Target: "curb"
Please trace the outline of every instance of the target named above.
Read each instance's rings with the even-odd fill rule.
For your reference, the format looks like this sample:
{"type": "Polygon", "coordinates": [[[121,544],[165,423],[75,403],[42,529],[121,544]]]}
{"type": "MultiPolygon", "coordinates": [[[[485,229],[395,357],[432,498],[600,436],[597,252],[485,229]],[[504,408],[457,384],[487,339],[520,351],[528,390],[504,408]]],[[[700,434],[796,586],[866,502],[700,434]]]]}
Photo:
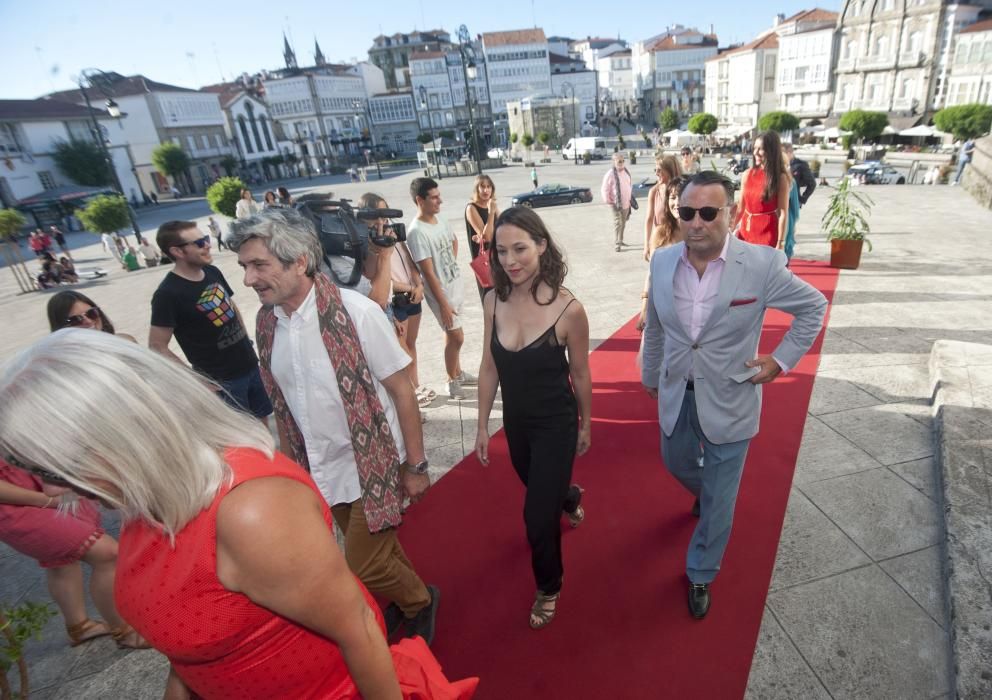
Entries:
{"type": "Polygon", "coordinates": [[[958,341],[937,340],[932,349],[929,364],[938,466],[941,481],[945,534],[946,605],[948,614],[955,697],[967,700],[992,697],[992,346],[958,341]]]}

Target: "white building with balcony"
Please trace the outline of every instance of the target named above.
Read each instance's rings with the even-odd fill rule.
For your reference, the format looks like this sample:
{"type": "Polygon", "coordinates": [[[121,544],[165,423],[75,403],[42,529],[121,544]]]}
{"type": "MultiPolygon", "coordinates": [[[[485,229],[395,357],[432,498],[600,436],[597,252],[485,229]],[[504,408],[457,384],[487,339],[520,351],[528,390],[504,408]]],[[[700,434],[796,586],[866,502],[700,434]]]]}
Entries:
{"type": "Polygon", "coordinates": [[[418,115],[421,133],[430,133],[431,127],[436,131],[445,130],[456,131],[456,140],[463,141],[470,124],[470,116],[466,97],[471,99],[471,118],[480,136],[480,143],[491,144],[495,141],[486,63],[481,45],[474,43],[474,79],[471,75],[471,65],[463,68],[460,50],[413,52],[410,57],[410,68],[412,96],[418,115]],[[469,90],[465,90],[467,73],[469,90]]]}
{"type": "Polygon", "coordinates": [[[833,68],[837,50],[836,31],[838,13],[817,8],[800,12],[778,23],[775,28],[779,42],[776,90],[778,104],[777,109],[789,112],[801,119],[824,118],[829,114],[833,100],[833,68]]]}
{"type": "MultiPolygon", "coordinates": [[[[156,146],[170,141],[180,146],[190,159],[189,171],[176,183],[183,191],[200,192],[215,178],[223,174],[220,164],[223,159],[234,154],[225,131],[225,119],[216,94],[160,83],[139,75],[126,77],[115,73],[105,73],[93,77],[97,84],[86,91],[93,105],[102,105],[109,96],[116,101],[125,117],[119,121],[123,133],[121,141],[129,145],[135,162],[134,168],[143,191],[168,192],[170,184],[167,178],[156,170],[150,159],[156,146]]],[[[50,93],[48,99],[84,104],[84,99],[79,89],[50,93]]]]}
{"type": "Polygon", "coordinates": [[[632,51],[628,49],[621,49],[600,56],[592,67],[598,72],[600,98],[606,97],[615,102],[626,102],[635,99],[632,65],[632,51]]]}
{"type": "Polygon", "coordinates": [[[419,148],[417,137],[420,132],[417,113],[412,92],[408,89],[371,96],[369,106],[374,133],[384,152],[406,155],[415,154],[419,148]]]}
{"type": "MultiPolygon", "coordinates": [[[[34,100],[0,100],[0,200],[4,207],[14,207],[22,200],[33,198],[41,193],[77,184],[56,167],[53,155],[58,142],[94,140],[93,116],[98,120],[100,135],[106,143],[126,197],[134,193],[141,202],[140,187],[133,173],[129,150],[117,120],[111,118],[106,111],[54,100],[38,99],[34,100]]],[[[54,220],[37,223],[59,223],[54,220]]]]}
{"type": "Polygon", "coordinates": [[[705,76],[705,62],[718,52],[716,34],[708,34],[676,24],[661,34],[635,43],[632,47],[632,71],[635,97],[643,103],[642,119],[652,123],[659,113],[670,106],[684,117],[703,110],[705,96],[704,84],[705,76]]]}
{"type": "Polygon", "coordinates": [[[546,95],[552,92],[548,42],[541,28],[484,33],[482,37],[482,46],[488,73],[492,115],[505,117],[507,112],[507,102],[520,100],[535,95],[546,95]]]}
{"type": "Polygon", "coordinates": [[[962,29],[956,38],[953,63],[950,70],[946,94],[945,106],[953,106],[974,103],[992,105],[992,19],[981,21],[962,29]]]}
{"type": "Polygon", "coordinates": [[[225,118],[227,137],[234,150],[240,165],[241,174],[249,178],[267,179],[277,175],[278,171],[263,162],[281,154],[280,148],[266,101],[262,98],[261,81],[244,75],[239,81],[202,87],[202,91],[217,93],[225,118]]]}
{"type": "Polygon", "coordinates": [[[939,0],[879,0],[873,3],[862,0],[845,0],[838,23],[838,37],[833,114],[839,115],[851,109],[863,109],[889,112],[892,125],[899,130],[917,123],[926,112],[938,109],[944,105],[950,69],[952,64],[953,38],[965,26],[974,22],[984,5],[992,6],[987,0],[967,5],[952,4],[939,0]]]}
{"type": "Polygon", "coordinates": [[[778,54],[778,36],[770,30],[751,42],[722,52],[707,61],[705,78],[706,92],[705,110],[717,116],[719,127],[736,129],[742,132],[754,128],[762,115],[777,108],[777,100],[775,92],[778,54]]]}

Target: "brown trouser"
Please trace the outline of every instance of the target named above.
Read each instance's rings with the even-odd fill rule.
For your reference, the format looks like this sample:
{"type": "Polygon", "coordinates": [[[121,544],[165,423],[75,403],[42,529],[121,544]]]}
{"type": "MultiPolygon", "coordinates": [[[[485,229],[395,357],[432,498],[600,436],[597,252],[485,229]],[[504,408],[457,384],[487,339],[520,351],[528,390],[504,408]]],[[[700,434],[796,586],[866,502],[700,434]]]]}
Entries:
{"type": "Polygon", "coordinates": [[[331,509],[334,520],[344,535],[346,560],[351,570],[370,591],[396,603],[407,618],[412,617],[430,602],[430,594],[405,554],[399,542],[396,529],[392,528],[375,534],[369,532],[361,499],[354,502],[334,505],[331,509]]]}
{"type": "Polygon", "coordinates": [[[613,211],[615,231],[615,245],[620,246],[623,242],[624,231],[626,223],[630,215],[630,209],[622,209],[614,208],[613,211]]]}

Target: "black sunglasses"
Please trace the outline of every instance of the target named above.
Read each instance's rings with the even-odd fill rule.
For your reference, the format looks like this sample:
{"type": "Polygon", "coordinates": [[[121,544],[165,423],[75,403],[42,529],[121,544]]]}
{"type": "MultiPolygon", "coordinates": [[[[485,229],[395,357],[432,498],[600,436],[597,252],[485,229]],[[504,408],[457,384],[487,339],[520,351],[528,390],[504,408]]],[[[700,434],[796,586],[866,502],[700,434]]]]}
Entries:
{"type": "Polygon", "coordinates": [[[28,472],[40,478],[41,480],[53,485],[71,487],[71,483],[60,476],[43,468],[26,464],[11,454],[7,454],[4,459],[13,466],[28,472]]]}
{"type": "Polygon", "coordinates": [[[201,249],[210,245],[210,236],[206,235],[202,237],[191,241],[184,242],[177,247],[183,247],[192,244],[196,245],[196,247],[201,249]]]}
{"type": "Polygon", "coordinates": [[[98,320],[101,316],[99,308],[94,306],[88,309],[81,314],[70,316],[66,319],[65,326],[72,327],[77,327],[83,324],[87,318],[92,321],[98,320]]]}
{"type": "Polygon", "coordinates": [[[694,219],[697,212],[704,222],[710,222],[714,221],[718,214],[722,210],[730,207],[726,205],[721,207],[712,207],[710,206],[698,208],[683,206],[678,207],[678,211],[680,219],[685,222],[690,222],[694,219]]]}

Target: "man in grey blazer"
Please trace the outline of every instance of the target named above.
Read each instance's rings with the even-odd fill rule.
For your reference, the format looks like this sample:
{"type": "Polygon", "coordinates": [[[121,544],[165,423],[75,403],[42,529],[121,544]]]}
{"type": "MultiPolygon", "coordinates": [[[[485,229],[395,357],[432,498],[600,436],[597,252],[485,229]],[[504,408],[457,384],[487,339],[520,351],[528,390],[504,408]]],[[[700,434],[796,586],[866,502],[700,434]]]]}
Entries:
{"type": "Polygon", "coordinates": [[[658,400],[662,439],[662,456],[668,470],[697,499],[692,512],[700,518],[689,544],[686,569],[689,582],[689,612],[698,619],[705,617],[710,605],[709,585],[716,576],[730,533],[734,508],[748,445],[760,425],[761,385],[792,369],[810,348],[822,326],[828,302],[820,292],[790,272],[782,251],[741,241],[729,232],[736,208],[732,182],[715,171],[704,171],[693,176],[681,195],[679,213],[684,243],[657,250],[652,259],[643,346],[642,381],[648,393],[658,400]],[[790,329],[771,355],[756,355],[766,308],[780,309],[794,316],[790,329]]]}

